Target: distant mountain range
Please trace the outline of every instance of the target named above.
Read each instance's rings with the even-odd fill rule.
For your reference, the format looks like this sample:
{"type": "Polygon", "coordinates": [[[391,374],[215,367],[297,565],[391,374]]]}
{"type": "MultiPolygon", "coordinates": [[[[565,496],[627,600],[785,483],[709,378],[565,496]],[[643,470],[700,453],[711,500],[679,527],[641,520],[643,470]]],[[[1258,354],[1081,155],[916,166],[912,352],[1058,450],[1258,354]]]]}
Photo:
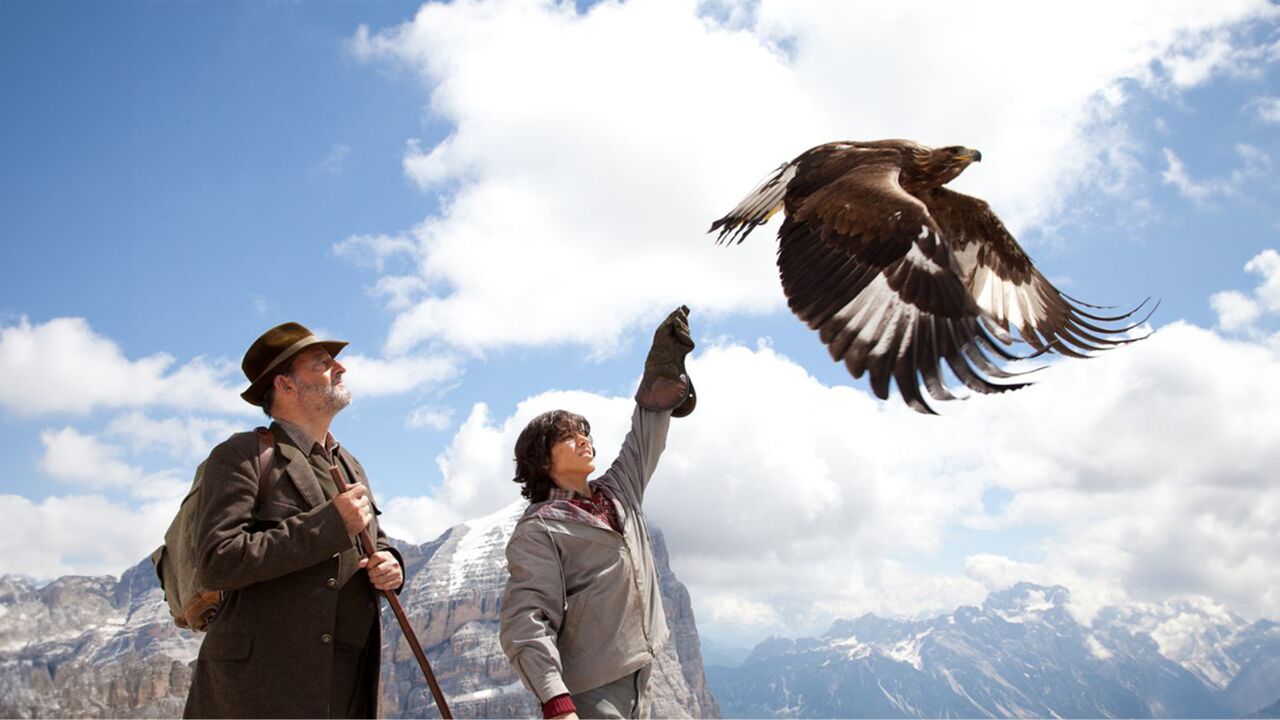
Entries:
{"type": "MultiPolygon", "coordinates": [[[[148,559],[122,574],[122,578],[67,576],[46,584],[15,576],[0,577],[0,717],[180,717],[202,636],[174,627],[148,559]]],[[[495,514],[453,527],[434,541],[420,545],[398,544],[406,559],[407,581],[401,599],[456,717],[534,717],[540,714],[533,698],[516,679],[497,641],[498,610],[506,576],[504,546],[524,504],[517,502],[495,514]]],[[[698,636],[687,591],[670,571],[661,532],[654,532],[654,546],[671,637],[652,674],[654,717],[718,717],[718,708],[704,680],[698,636]]],[[[390,610],[385,608],[381,712],[384,717],[438,717],[427,686],[390,610]]]]}
{"type": "MultiPolygon", "coordinates": [[[[1068,589],[1023,583],[990,595],[983,604],[926,620],[890,620],[871,615],[836,622],[822,637],[766,640],[743,660],[740,649],[707,646],[707,670],[687,590],[670,571],[661,534],[654,532],[661,586],[672,636],[652,676],[655,717],[832,717],[1280,717],[1280,625],[1266,620],[1251,623],[1213,604],[1188,601],[1106,608],[1084,626],[1067,611],[1068,589]]],[[[174,628],[147,560],[119,578],[67,576],[46,584],[19,577],[0,577],[0,717],[175,717],[180,715],[201,636],[174,628]]],[[[493,515],[456,526],[429,544],[400,544],[407,566],[407,586],[401,598],[457,717],[537,717],[537,706],[514,676],[496,641],[497,615],[506,575],[503,549],[521,509],[519,502],[493,515]]],[[[389,610],[385,614],[382,714],[386,717],[434,717],[436,712],[424,682],[389,610]]]]}
{"type": "Polygon", "coordinates": [[[887,620],[873,615],[837,622],[821,637],[795,639],[774,638],[759,644],[739,667],[707,666],[707,676],[725,717],[1223,717],[1280,717],[1280,624],[1265,620],[1252,623],[1212,605],[1187,602],[1105,609],[1086,627],[1067,613],[1068,589],[1023,583],[990,595],[981,607],[962,607],[952,613],[922,621],[887,620]]]}

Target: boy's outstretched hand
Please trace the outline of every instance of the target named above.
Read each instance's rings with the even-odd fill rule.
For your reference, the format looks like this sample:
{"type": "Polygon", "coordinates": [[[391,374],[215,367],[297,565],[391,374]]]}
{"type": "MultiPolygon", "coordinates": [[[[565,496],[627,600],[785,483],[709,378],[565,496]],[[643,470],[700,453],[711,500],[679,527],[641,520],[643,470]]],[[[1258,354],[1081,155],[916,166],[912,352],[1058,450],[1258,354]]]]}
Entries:
{"type": "Polygon", "coordinates": [[[635,399],[644,408],[656,411],[671,410],[673,417],[684,417],[692,412],[696,404],[694,387],[684,367],[684,358],[696,347],[690,332],[688,321],[689,307],[682,305],[667,316],[655,331],[654,340],[645,363],[645,371],[635,399]]]}

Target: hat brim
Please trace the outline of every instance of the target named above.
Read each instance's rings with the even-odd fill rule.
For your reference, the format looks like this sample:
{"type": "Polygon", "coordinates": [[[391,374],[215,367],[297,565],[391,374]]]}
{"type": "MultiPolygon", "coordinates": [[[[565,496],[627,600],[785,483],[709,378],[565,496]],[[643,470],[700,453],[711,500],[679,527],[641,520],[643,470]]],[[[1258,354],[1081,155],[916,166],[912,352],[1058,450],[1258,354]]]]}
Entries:
{"type": "Polygon", "coordinates": [[[315,346],[321,346],[328,350],[331,356],[336,357],[349,343],[344,341],[322,340],[316,337],[313,342],[302,343],[287,354],[276,361],[277,369],[267,373],[253,382],[241,395],[242,399],[254,406],[261,407],[265,393],[274,379],[283,369],[288,367],[290,361],[299,354],[315,346]]]}

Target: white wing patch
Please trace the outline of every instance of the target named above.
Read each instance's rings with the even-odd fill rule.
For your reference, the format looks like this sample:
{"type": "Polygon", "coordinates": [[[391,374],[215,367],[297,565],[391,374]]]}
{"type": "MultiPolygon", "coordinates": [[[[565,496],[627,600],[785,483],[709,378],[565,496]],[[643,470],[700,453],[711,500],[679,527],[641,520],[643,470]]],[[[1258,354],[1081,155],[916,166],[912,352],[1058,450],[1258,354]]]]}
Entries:
{"type": "Polygon", "coordinates": [[[1017,283],[1002,278],[988,267],[978,267],[969,286],[970,292],[980,309],[1004,328],[1011,326],[1019,329],[1036,327],[1047,318],[1043,307],[1036,295],[1036,289],[1031,284],[1017,283]]]}

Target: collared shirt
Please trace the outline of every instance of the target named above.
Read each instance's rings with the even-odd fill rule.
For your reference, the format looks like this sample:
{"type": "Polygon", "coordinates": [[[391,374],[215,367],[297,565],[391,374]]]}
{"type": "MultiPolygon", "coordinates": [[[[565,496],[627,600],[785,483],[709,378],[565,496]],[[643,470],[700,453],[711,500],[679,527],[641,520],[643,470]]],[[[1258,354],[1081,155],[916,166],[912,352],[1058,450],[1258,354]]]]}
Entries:
{"type": "Polygon", "coordinates": [[[310,455],[318,445],[328,455],[328,459],[332,460],[339,447],[338,443],[331,432],[326,432],[325,442],[322,446],[302,427],[289,421],[278,418],[273,418],[274,422],[278,423],[298,448],[303,449],[310,455]]]}
{"type": "Polygon", "coordinates": [[[567,501],[599,519],[617,532],[622,533],[622,527],[613,503],[603,488],[596,488],[589,498],[573,490],[567,490],[557,486],[550,489],[548,499],[553,501],[560,500],[567,501]]]}

